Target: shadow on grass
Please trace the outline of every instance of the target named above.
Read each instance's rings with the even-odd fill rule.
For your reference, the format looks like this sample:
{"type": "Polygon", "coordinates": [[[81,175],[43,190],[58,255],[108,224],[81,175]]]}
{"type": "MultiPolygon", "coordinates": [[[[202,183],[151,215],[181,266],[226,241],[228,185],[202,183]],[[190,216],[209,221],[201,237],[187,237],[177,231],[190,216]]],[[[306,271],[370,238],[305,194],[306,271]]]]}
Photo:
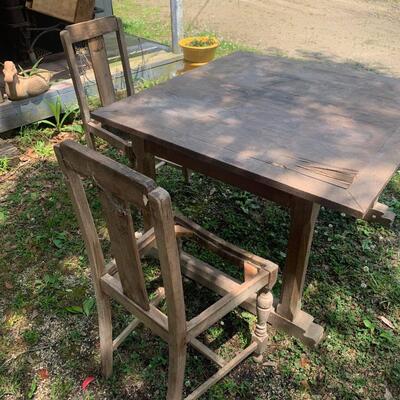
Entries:
{"type": "MultiPolygon", "coordinates": [[[[168,359],[166,344],[142,327],[133,333],[115,354],[115,373],[107,382],[99,375],[98,330],[95,309],[83,310],[93,297],[87,260],[75,217],[57,165],[52,157],[47,160],[32,162],[19,170],[2,188],[0,194],[0,219],[1,235],[0,272],[2,291],[0,302],[1,322],[0,353],[0,398],[13,399],[35,397],[45,399],[164,399],[168,359]],[[92,374],[96,379],[84,394],[80,388],[82,381],[92,374]]],[[[382,399],[387,387],[395,397],[400,395],[399,331],[400,323],[400,275],[399,266],[400,224],[398,219],[392,228],[388,229],[351,218],[333,211],[322,209],[317,223],[305,287],[304,308],[326,327],[326,338],[317,349],[308,349],[299,342],[278,332],[271,332],[271,344],[266,357],[266,364],[257,365],[249,359],[203,397],[209,399],[382,399]],[[396,325],[394,330],[379,320],[382,315],[396,325]]],[[[175,208],[220,237],[284,266],[289,222],[289,216],[286,210],[250,194],[198,174],[194,175],[190,185],[185,185],[179,171],[165,166],[158,176],[158,183],[170,192],[175,208]]],[[[220,353],[228,356],[248,343],[254,318],[250,314],[239,310],[224,318],[224,325],[215,325],[201,338],[213,347],[228,341],[220,353]]],[[[188,392],[212,374],[214,368],[197,353],[190,351],[185,387],[188,392]]],[[[189,317],[213,300],[209,292],[190,282],[185,284],[189,317]]],[[[391,180],[381,200],[391,206],[400,218],[400,177],[399,173],[391,180]]],[[[101,237],[106,238],[93,188],[89,188],[89,196],[101,237]]],[[[115,306],[115,335],[131,320],[119,306],[115,306]]],[[[238,273],[208,253],[192,247],[198,256],[234,274],[238,273]]],[[[146,277],[153,282],[160,278],[156,263],[149,261],[145,266],[146,277]]],[[[274,294],[279,294],[279,281],[274,294]]]]}
{"type": "MultiPolygon", "coordinates": [[[[0,272],[3,291],[0,305],[2,313],[0,348],[0,395],[6,399],[26,398],[31,390],[39,398],[62,399],[72,398],[141,399],[164,399],[168,359],[166,344],[141,327],[115,353],[115,373],[108,382],[99,376],[98,334],[95,310],[86,315],[80,311],[72,315],[65,307],[81,305],[93,296],[84,248],[61,175],[55,160],[33,162],[6,184],[1,196],[2,255],[0,272]],[[89,375],[97,377],[84,395],[80,388],[81,382],[89,375]]],[[[305,309],[326,327],[327,337],[317,350],[309,350],[297,341],[278,333],[273,333],[267,365],[258,365],[248,360],[208,393],[204,399],[277,399],[300,398],[306,393],[324,398],[381,398],[387,386],[395,396],[399,393],[400,366],[398,359],[400,348],[398,334],[381,324],[377,317],[383,315],[398,325],[400,291],[399,286],[399,222],[391,229],[385,229],[323,209],[316,230],[305,293],[305,309]]],[[[158,182],[171,193],[175,207],[221,237],[283,265],[284,261],[289,218],[285,210],[251,195],[198,174],[194,175],[190,187],[184,184],[178,171],[167,167],[158,175],[158,182]]],[[[232,313],[224,320],[225,324],[212,327],[202,339],[214,346],[229,341],[220,354],[229,355],[249,342],[249,328],[255,320],[247,312],[232,313]]],[[[189,392],[212,373],[214,367],[194,351],[190,351],[186,387],[189,392]]],[[[186,283],[189,312],[195,312],[209,300],[208,292],[191,283],[186,283]]],[[[396,175],[382,197],[399,213],[400,177],[396,175]]],[[[116,306],[115,334],[130,320],[120,307],[116,306]]],[[[158,267],[150,262],[144,268],[149,279],[158,279],[158,267]]],[[[99,205],[90,187],[90,199],[95,215],[99,215],[99,205]]],[[[98,219],[99,231],[102,236],[102,222],[98,219]]],[[[202,253],[203,258],[210,261],[210,255],[202,253]]]]}

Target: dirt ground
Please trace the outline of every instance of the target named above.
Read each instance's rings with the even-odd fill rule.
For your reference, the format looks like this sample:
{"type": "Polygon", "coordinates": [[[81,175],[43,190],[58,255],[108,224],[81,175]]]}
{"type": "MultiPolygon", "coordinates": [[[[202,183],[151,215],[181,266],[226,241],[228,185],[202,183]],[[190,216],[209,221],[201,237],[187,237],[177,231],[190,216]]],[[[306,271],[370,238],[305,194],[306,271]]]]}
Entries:
{"type": "MultiPolygon", "coordinates": [[[[237,41],[270,53],[293,57],[306,57],[327,58],[333,61],[354,63],[389,74],[400,76],[400,0],[220,0],[184,0],[185,23],[189,30],[205,29],[213,31],[227,39],[237,41]]],[[[150,5],[160,7],[163,17],[168,18],[169,8],[169,0],[139,0],[138,3],[146,7],[150,5]]]]}

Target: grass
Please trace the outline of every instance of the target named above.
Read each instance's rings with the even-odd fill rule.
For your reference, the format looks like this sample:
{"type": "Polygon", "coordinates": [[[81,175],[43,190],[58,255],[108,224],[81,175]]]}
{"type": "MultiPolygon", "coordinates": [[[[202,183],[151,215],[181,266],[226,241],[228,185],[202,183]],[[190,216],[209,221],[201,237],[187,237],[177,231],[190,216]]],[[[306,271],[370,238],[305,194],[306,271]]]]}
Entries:
{"type": "Polygon", "coordinates": [[[10,161],[9,157],[5,156],[1,157],[0,158],[0,174],[4,174],[9,171],[10,167],[10,161]]]}
{"type": "MultiPolygon", "coordinates": [[[[163,18],[160,8],[156,7],[143,6],[138,4],[136,0],[119,0],[113,2],[114,14],[122,19],[125,32],[128,34],[141,37],[160,42],[167,45],[171,45],[171,38],[170,23],[163,18]]],[[[236,51],[257,51],[253,48],[221,37],[216,33],[199,29],[194,26],[186,26],[185,33],[186,36],[206,36],[217,37],[221,43],[217,51],[217,58],[236,51]]]]}
{"type": "MultiPolygon", "coordinates": [[[[44,399],[96,399],[141,398],[164,399],[167,363],[167,345],[142,328],[138,329],[117,352],[115,359],[115,374],[108,382],[99,376],[98,335],[92,288],[83,244],[68,196],[53,154],[49,149],[55,138],[41,130],[31,127],[24,129],[20,145],[22,150],[33,148],[41,154],[22,166],[1,186],[0,221],[2,236],[0,271],[3,293],[0,308],[2,315],[0,345],[0,395],[7,399],[31,398],[44,399]],[[80,388],[82,381],[92,374],[96,379],[84,394],[80,388]],[[41,378],[39,372],[45,368],[49,377],[41,378]]],[[[381,399],[387,387],[395,398],[400,395],[399,331],[400,323],[399,221],[390,229],[357,220],[323,208],[317,224],[303,306],[325,327],[327,336],[318,349],[308,349],[297,340],[272,331],[266,365],[256,365],[249,359],[209,392],[203,399],[381,399]],[[379,316],[386,316],[395,326],[394,331],[380,321],[379,316]]],[[[195,173],[191,185],[185,185],[179,171],[165,166],[158,176],[158,182],[170,192],[177,209],[228,240],[283,265],[289,219],[286,210],[252,195],[195,173]]],[[[248,343],[255,318],[248,313],[239,310],[224,318],[224,325],[216,324],[204,335],[203,340],[215,346],[222,344],[220,355],[229,356],[248,343]]],[[[196,352],[190,351],[185,387],[187,391],[193,389],[213,371],[213,367],[196,352]]],[[[185,283],[190,316],[205,307],[213,298],[210,293],[190,283],[185,283]]],[[[400,174],[396,174],[384,192],[383,199],[400,215],[400,174]]],[[[94,188],[88,185],[89,198],[100,234],[106,246],[106,234],[94,188]]],[[[188,243],[188,248],[207,261],[212,261],[230,273],[239,274],[211,255],[188,243]]],[[[153,259],[145,264],[146,277],[154,284],[159,278],[158,266],[153,259]]],[[[118,332],[129,321],[129,317],[117,305],[115,322],[118,332]]],[[[104,148],[107,154],[121,157],[110,149],[104,148]]]]}
{"type": "MultiPolygon", "coordinates": [[[[16,143],[23,153],[25,161],[17,167],[8,166],[0,183],[0,283],[2,291],[0,306],[0,399],[164,399],[168,360],[167,345],[143,328],[137,329],[118,350],[115,356],[115,373],[109,380],[102,379],[99,373],[98,332],[93,291],[84,246],[66,189],[51,149],[53,143],[66,137],[51,130],[32,125],[23,128],[16,143]],[[87,376],[96,377],[84,393],[80,386],[87,376]]],[[[400,398],[400,256],[400,174],[396,173],[382,195],[382,200],[393,208],[398,218],[392,228],[366,223],[323,208],[317,223],[305,288],[304,306],[326,330],[326,337],[317,349],[309,349],[297,340],[271,330],[269,348],[263,365],[247,360],[201,398],[210,400],[235,399],[384,399],[387,390],[396,398],[400,398]],[[382,323],[382,315],[393,323],[394,329],[382,323]]],[[[225,239],[284,266],[289,220],[288,211],[253,195],[195,173],[189,186],[185,184],[179,171],[170,167],[163,167],[157,177],[158,183],[170,192],[175,208],[225,239]]],[[[248,343],[255,318],[250,313],[237,310],[209,329],[202,339],[227,357],[248,343]]],[[[159,40],[168,30],[157,22],[157,10],[146,11],[133,1],[114,1],[116,13],[135,15],[132,26],[143,35],[159,40]]],[[[187,393],[214,372],[213,366],[196,352],[190,350],[185,386],[187,393]]],[[[190,282],[185,282],[189,317],[207,306],[214,298],[211,293],[190,282]]],[[[94,187],[86,184],[89,199],[105,252],[109,255],[107,234],[94,187]]],[[[186,243],[187,248],[200,257],[237,276],[240,272],[190,243],[186,243]]],[[[159,281],[159,269],[155,260],[148,259],[143,268],[151,287],[159,281]]],[[[116,304],[114,305],[116,334],[131,320],[116,304]]],[[[218,55],[248,48],[239,44],[223,41],[218,55]]],[[[119,154],[103,145],[102,152],[126,162],[119,154]]],[[[144,81],[139,84],[140,89],[148,88],[159,82],[144,81]]],[[[82,141],[80,133],[69,132],[67,136],[82,141]]],[[[280,280],[274,292],[279,293],[280,280]]]]}
{"type": "Polygon", "coordinates": [[[164,20],[161,16],[161,12],[159,8],[139,5],[136,0],[118,0],[113,2],[113,6],[114,14],[122,18],[125,32],[131,35],[137,36],[157,41],[161,43],[168,44],[170,40],[170,27],[169,22],[164,20]]]}

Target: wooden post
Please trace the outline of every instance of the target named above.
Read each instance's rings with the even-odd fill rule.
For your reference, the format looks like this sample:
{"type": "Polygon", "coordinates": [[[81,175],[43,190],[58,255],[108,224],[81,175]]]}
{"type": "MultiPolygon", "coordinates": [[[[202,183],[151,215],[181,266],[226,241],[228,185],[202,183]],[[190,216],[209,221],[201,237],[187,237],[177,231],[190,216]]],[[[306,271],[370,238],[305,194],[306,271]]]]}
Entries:
{"type": "Polygon", "coordinates": [[[302,294],[304,282],[309,256],[315,224],[320,209],[320,205],[306,200],[296,199],[291,211],[291,225],[287,252],[286,263],[283,273],[283,280],[280,299],[280,303],[277,308],[277,313],[293,322],[301,307],[302,294]]]}
{"type": "Polygon", "coordinates": [[[172,41],[172,47],[173,53],[178,54],[182,52],[179,45],[179,40],[183,38],[184,29],[183,26],[183,0],[170,0],[171,19],[172,41]]]}

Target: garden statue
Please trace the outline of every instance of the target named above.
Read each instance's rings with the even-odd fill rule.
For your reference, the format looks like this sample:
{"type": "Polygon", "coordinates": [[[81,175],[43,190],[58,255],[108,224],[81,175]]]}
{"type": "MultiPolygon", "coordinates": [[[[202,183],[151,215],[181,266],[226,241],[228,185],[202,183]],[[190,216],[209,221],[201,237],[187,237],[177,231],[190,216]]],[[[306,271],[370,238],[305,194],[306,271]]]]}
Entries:
{"type": "Polygon", "coordinates": [[[5,61],[3,70],[5,86],[5,90],[9,100],[19,100],[38,95],[45,92],[49,89],[50,85],[51,72],[47,70],[37,68],[39,61],[29,70],[23,70],[21,67],[19,73],[15,65],[12,61],[5,61]]]}

